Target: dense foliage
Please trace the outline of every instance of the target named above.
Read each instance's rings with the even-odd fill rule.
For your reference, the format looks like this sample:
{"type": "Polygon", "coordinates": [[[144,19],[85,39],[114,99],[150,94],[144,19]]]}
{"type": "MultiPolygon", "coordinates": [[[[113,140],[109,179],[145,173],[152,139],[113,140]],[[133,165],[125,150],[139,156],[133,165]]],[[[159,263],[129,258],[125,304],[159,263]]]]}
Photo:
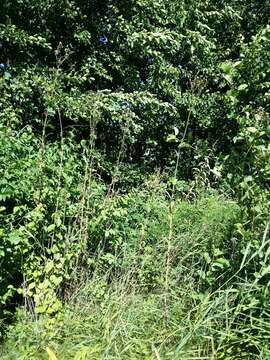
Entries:
{"type": "Polygon", "coordinates": [[[45,348],[54,360],[52,347],[64,358],[87,358],[190,358],[192,353],[199,358],[265,358],[270,355],[268,340],[270,264],[269,260],[270,142],[270,4],[268,0],[229,0],[225,1],[163,0],[3,0],[0,5],[0,305],[1,335],[7,338],[3,355],[7,359],[47,358],[45,348]],[[69,332],[80,340],[65,352],[65,343],[69,341],[66,324],[84,323],[84,317],[88,319],[85,329],[76,333],[70,326],[69,332]],[[116,318],[120,322],[124,315],[120,339],[114,346],[113,329],[105,326],[116,318]],[[114,307],[125,295],[130,299],[125,305],[130,317],[114,307]],[[139,338],[138,318],[146,328],[148,321],[156,331],[147,331],[139,338]],[[96,340],[83,342],[83,331],[96,331],[96,340]],[[24,313],[14,325],[16,310],[23,305],[24,313]],[[81,303],[92,303],[93,309],[80,310],[81,303]],[[35,335],[35,326],[45,329],[41,338],[35,335]],[[13,341],[25,344],[14,354],[13,341]],[[100,312],[103,322],[100,326],[94,321],[100,312]],[[69,317],[73,309],[78,318],[69,317]],[[147,309],[157,315],[148,317],[147,309]]]}

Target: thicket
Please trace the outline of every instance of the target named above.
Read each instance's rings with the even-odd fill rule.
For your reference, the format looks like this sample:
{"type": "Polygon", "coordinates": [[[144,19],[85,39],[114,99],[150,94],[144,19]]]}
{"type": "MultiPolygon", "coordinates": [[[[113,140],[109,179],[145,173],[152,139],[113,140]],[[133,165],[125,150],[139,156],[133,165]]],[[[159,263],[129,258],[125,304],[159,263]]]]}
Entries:
{"type": "Polygon", "coordinates": [[[101,0],[97,1],[69,0],[3,0],[0,5],[0,318],[4,346],[1,355],[4,359],[55,359],[54,353],[61,359],[161,359],[221,358],[228,359],[265,359],[269,357],[269,257],[270,117],[269,113],[270,81],[270,5],[267,0],[257,1],[101,0]]]}

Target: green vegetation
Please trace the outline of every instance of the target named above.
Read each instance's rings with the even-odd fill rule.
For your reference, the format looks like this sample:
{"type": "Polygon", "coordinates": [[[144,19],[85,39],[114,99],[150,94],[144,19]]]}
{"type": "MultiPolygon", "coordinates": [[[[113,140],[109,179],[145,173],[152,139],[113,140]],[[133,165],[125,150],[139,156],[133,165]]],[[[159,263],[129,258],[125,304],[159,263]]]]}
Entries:
{"type": "Polygon", "coordinates": [[[68,360],[109,359],[270,359],[269,335],[270,228],[270,100],[270,5],[268,1],[118,0],[4,0],[0,6],[0,227],[0,357],[5,360],[22,359],[68,360]]]}

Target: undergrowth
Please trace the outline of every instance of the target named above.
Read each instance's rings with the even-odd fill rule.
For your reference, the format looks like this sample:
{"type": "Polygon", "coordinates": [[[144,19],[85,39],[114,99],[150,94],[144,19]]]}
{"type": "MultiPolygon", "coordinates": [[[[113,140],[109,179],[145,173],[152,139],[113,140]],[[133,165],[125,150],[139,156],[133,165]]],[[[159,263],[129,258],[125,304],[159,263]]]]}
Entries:
{"type": "MultiPolygon", "coordinates": [[[[167,252],[167,235],[169,231],[168,212],[168,201],[161,185],[156,181],[148,185],[148,190],[135,191],[125,195],[115,197],[106,205],[107,216],[98,221],[99,227],[93,226],[91,239],[94,246],[98,236],[104,241],[99,251],[86,261],[88,269],[77,267],[74,271],[69,282],[73,291],[66,289],[66,303],[61,313],[50,322],[46,317],[32,318],[30,313],[19,310],[16,324],[10,327],[2,354],[2,359],[47,359],[50,351],[59,359],[208,359],[227,357],[230,352],[230,358],[237,358],[237,347],[242,335],[240,329],[235,327],[237,317],[240,321],[243,303],[235,301],[247,290],[244,283],[237,285],[234,277],[240,266],[235,226],[240,215],[240,210],[236,203],[214,192],[202,195],[195,201],[178,200],[174,206],[173,225],[168,288],[166,288],[164,274],[167,252]],[[167,310],[164,301],[164,296],[168,296],[167,310]],[[235,339],[235,345],[231,345],[231,339],[235,339]],[[109,230],[107,222],[110,218],[109,230]]],[[[255,353],[259,354],[264,350],[256,349],[255,353]]]]}

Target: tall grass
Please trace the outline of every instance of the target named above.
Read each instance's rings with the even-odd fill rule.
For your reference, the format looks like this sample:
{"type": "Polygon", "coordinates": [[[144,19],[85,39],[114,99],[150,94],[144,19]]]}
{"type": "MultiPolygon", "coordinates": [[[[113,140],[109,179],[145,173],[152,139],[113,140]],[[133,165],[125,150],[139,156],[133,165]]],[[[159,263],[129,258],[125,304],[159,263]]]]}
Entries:
{"type": "Polygon", "coordinates": [[[210,194],[203,196],[195,202],[176,201],[173,216],[173,235],[171,239],[170,272],[169,277],[164,277],[164,272],[167,267],[167,235],[172,225],[167,212],[169,202],[157,181],[148,185],[148,190],[135,191],[125,195],[113,197],[106,205],[106,214],[98,222],[98,228],[92,224],[92,246],[100,245],[98,253],[89,253],[88,269],[76,267],[73,274],[74,286],[67,292],[66,305],[48,332],[47,320],[42,316],[33,322],[25,312],[19,311],[17,324],[10,328],[2,355],[2,359],[48,359],[46,348],[51,349],[59,359],[212,359],[225,357],[231,351],[230,358],[238,358],[236,347],[241,334],[235,327],[241,318],[242,303],[239,299],[242,287],[236,288],[230,280],[236,270],[233,264],[216,271],[215,264],[218,256],[216,249],[223,248],[222,256],[232,249],[234,225],[239,215],[239,210],[236,204],[215,194],[210,194]],[[229,282],[225,288],[221,285],[225,278],[229,282]],[[165,296],[167,301],[165,310],[164,305],[165,296]],[[208,262],[208,256],[212,262],[208,262]]]}

